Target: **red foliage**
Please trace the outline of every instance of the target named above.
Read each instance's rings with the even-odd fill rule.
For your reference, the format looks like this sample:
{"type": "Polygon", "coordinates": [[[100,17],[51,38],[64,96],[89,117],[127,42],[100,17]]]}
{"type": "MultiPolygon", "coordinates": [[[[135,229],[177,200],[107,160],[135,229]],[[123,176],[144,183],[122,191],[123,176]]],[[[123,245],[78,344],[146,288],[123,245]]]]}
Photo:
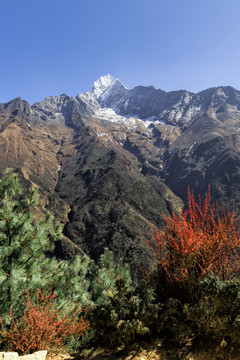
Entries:
{"type": "Polygon", "coordinates": [[[172,217],[163,215],[167,224],[163,232],[159,228],[156,237],[150,223],[153,242],[147,240],[148,244],[152,247],[157,257],[157,263],[160,270],[172,284],[180,283],[185,281],[189,284],[200,280],[209,273],[213,273],[223,280],[229,279],[240,274],[240,265],[239,256],[240,240],[238,232],[236,228],[237,220],[234,213],[230,214],[229,210],[220,212],[217,203],[211,207],[210,202],[210,188],[202,205],[200,196],[198,205],[189,189],[188,190],[188,211],[181,211],[177,216],[174,212],[172,217]]]}
{"type": "Polygon", "coordinates": [[[16,351],[20,353],[30,353],[35,351],[47,349],[51,346],[60,346],[63,344],[64,340],[74,335],[83,335],[90,327],[89,323],[84,316],[79,317],[85,308],[77,306],[72,306],[70,310],[66,311],[63,306],[59,308],[56,305],[56,294],[50,290],[48,295],[46,295],[38,289],[35,294],[36,299],[35,304],[30,298],[29,292],[26,293],[26,299],[23,298],[25,309],[24,313],[20,320],[15,320],[11,309],[10,312],[11,323],[9,330],[4,330],[3,324],[1,318],[0,319],[2,330],[1,335],[4,337],[6,345],[10,351],[16,351]]]}

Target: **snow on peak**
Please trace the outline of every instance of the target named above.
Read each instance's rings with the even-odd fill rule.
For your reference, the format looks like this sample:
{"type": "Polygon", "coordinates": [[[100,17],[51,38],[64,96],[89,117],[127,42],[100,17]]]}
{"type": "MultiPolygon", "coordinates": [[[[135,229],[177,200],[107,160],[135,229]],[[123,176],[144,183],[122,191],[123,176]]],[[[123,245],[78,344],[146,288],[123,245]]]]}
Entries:
{"type": "Polygon", "coordinates": [[[120,80],[116,79],[115,82],[110,85],[99,97],[99,103],[104,107],[110,107],[115,109],[123,96],[124,96],[127,90],[127,88],[122,84],[120,80]]]}
{"type": "Polygon", "coordinates": [[[141,124],[145,125],[144,124],[144,121],[140,119],[135,117],[131,117],[127,118],[123,116],[118,115],[112,108],[99,108],[95,113],[94,117],[99,118],[97,119],[108,121],[117,124],[122,124],[129,128],[133,130],[134,129],[141,124]]]}
{"type": "Polygon", "coordinates": [[[114,83],[115,83],[116,79],[115,79],[109,74],[105,75],[107,76],[101,76],[98,80],[94,82],[94,84],[92,92],[97,98],[107,89],[114,83]]]}

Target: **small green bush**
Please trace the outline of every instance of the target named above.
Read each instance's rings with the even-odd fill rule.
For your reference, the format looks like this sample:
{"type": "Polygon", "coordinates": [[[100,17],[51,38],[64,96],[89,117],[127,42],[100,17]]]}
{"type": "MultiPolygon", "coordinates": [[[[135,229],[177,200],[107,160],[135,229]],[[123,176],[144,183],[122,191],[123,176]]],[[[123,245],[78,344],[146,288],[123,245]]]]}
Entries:
{"type": "Polygon", "coordinates": [[[240,346],[240,279],[228,280],[223,281],[214,275],[211,275],[199,284],[199,287],[201,294],[199,301],[192,305],[186,304],[184,311],[187,317],[190,321],[193,332],[196,339],[201,339],[205,341],[209,339],[219,343],[224,339],[236,346],[240,346]]]}
{"type": "Polygon", "coordinates": [[[89,308],[89,317],[94,333],[93,337],[96,344],[104,346],[116,347],[122,345],[127,345],[143,335],[150,334],[153,328],[157,329],[158,314],[159,304],[155,304],[155,297],[152,289],[144,287],[138,286],[134,289],[127,286],[123,279],[120,276],[115,282],[115,286],[117,290],[115,294],[109,296],[108,300],[101,304],[93,306],[89,308]]]}

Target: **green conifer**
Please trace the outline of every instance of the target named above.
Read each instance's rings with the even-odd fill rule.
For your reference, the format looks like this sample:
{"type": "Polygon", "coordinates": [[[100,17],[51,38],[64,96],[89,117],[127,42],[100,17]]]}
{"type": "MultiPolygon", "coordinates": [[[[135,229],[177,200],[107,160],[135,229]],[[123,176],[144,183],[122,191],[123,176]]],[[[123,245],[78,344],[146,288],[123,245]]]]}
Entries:
{"type": "Polygon", "coordinates": [[[88,284],[85,278],[88,260],[77,257],[69,262],[64,261],[60,262],[54,258],[47,257],[46,253],[53,249],[55,239],[62,237],[62,229],[59,224],[55,225],[53,215],[47,212],[43,219],[36,221],[33,214],[33,208],[37,203],[37,192],[33,187],[24,197],[19,182],[18,175],[11,169],[7,169],[2,180],[0,182],[0,315],[5,323],[8,319],[10,308],[16,313],[22,310],[18,308],[21,301],[18,300],[28,289],[33,292],[38,288],[42,289],[51,287],[59,296],[59,302],[69,299],[84,302],[86,301],[88,284]]]}
{"type": "Polygon", "coordinates": [[[104,253],[100,257],[99,266],[93,261],[91,261],[89,269],[90,285],[91,294],[93,302],[97,304],[101,304],[106,300],[116,295],[118,291],[116,284],[119,279],[123,279],[125,286],[130,290],[132,281],[130,273],[130,269],[128,265],[124,263],[121,257],[117,263],[114,260],[114,256],[112,251],[105,247],[104,253]]]}

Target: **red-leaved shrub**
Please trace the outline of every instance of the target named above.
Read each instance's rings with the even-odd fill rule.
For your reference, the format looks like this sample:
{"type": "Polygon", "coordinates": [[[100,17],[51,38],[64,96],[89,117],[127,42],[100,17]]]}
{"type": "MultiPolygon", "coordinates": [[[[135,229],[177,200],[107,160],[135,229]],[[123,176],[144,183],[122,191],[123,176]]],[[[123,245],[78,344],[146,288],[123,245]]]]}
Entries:
{"type": "Polygon", "coordinates": [[[23,316],[18,321],[14,318],[12,310],[10,310],[10,315],[11,321],[9,329],[5,330],[1,319],[0,317],[0,322],[2,329],[1,334],[8,350],[12,351],[16,351],[20,353],[30,353],[40,350],[49,349],[50,346],[61,346],[67,338],[77,335],[83,335],[90,327],[89,322],[85,319],[85,315],[81,316],[84,311],[84,307],[77,306],[73,306],[67,312],[63,306],[59,308],[56,304],[56,294],[50,290],[48,295],[38,290],[35,292],[35,301],[31,300],[28,290],[24,299],[23,300],[25,308],[23,316]]]}
{"type": "Polygon", "coordinates": [[[227,280],[237,276],[238,277],[240,273],[240,263],[239,259],[240,239],[237,229],[237,219],[234,213],[230,214],[228,210],[219,211],[217,203],[211,207],[210,202],[210,188],[202,205],[200,196],[197,204],[192,193],[188,190],[188,211],[181,211],[177,216],[174,212],[172,217],[163,215],[167,224],[163,232],[160,228],[155,235],[150,223],[150,225],[153,241],[147,241],[154,251],[157,258],[157,264],[161,272],[170,284],[174,285],[184,283],[190,288],[197,282],[212,272],[222,280],[227,280]]]}

